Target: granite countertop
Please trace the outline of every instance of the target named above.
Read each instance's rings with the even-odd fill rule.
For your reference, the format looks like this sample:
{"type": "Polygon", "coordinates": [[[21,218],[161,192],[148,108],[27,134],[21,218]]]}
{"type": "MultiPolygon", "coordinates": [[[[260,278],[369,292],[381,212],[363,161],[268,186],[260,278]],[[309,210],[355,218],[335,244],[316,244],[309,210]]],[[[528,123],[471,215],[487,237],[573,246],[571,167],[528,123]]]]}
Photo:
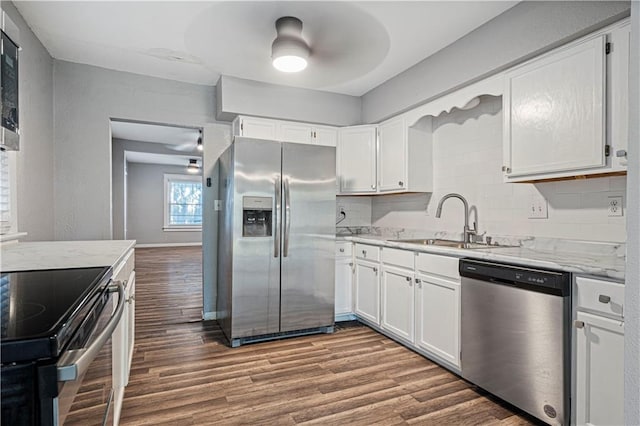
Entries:
{"type": "Polygon", "coordinates": [[[114,266],[120,262],[131,248],[135,246],[136,240],[96,240],[92,241],[60,241],[7,243],[1,246],[0,271],[17,271],[90,267],[114,266]]]}
{"type": "Polygon", "coordinates": [[[465,249],[437,246],[430,246],[393,241],[390,237],[360,234],[350,236],[338,235],[336,240],[342,240],[381,246],[438,254],[507,263],[537,268],[544,268],[588,275],[618,280],[625,280],[625,244],[547,239],[530,239],[519,242],[520,246],[471,249],[465,249]]]}

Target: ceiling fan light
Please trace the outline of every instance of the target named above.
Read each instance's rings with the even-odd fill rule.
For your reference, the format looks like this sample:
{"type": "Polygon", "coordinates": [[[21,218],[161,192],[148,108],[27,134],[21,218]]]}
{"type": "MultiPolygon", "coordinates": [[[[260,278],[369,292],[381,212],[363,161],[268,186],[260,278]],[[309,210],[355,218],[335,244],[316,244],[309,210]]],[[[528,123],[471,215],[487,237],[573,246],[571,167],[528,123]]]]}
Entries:
{"type": "Polygon", "coordinates": [[[276,21],[276,27],[278,35],[272,45],[272,63],[275,68],[283,72],[297,72],[301,71],[307,67],[307,60],[310,53],[310,49],[302,37],[301,33],[302,29],[302,23],[299,19],[292,17],[282,17],[276,21]]]}
{"type": "Polygon", "coordinates": [[[303,70],[307,67],[307,60],[303,57],[291,55],[286,55],[273,58],[273,66],[279,71],[291,73],[295,72],[299,72],[303,70]]]}
{"type": "Polygon", "coordinates": [[[200,168],[197,162],[197,159],[189,159],[189,163],[187,167],[187,172],[192,173],[198,173],[200,169],[200,168]]]}

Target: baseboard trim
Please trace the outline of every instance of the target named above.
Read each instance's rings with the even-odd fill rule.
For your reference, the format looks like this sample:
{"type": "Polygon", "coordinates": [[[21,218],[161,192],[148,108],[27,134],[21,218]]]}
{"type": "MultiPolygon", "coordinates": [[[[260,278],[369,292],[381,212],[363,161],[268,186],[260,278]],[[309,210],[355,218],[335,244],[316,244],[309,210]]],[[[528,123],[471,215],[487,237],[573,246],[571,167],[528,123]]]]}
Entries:
{"type": "Polygon", "coordinates": [[[356,320],[358,319],[354,314],[350,313],[343,313],[341,314],[336,314],[335,317],[335,322],[350,321],[356,320]]]}
{"type": "Polygon", "coordinates": [[[203,315],[203,320],[216,320],[217,318],[217,312],[205,312],[203,315]]]}
{"type": "Polygon", "coordinates": [[[143,244],[137,243],[135,247],[138,248],[148,248],[171,247],[177,247],[198,246],[202,246],[202,242],[197,242],[193,243],[159,243],[143,244]]]}

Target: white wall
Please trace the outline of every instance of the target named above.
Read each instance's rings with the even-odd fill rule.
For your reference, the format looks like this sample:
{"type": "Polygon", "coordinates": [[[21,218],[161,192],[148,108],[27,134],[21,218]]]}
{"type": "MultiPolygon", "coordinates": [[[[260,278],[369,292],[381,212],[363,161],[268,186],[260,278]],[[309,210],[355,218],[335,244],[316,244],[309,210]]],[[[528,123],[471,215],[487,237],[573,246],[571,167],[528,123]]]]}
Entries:
{"type": "Polygon", "coordinates": [[[222,120],[232,120],[236,115],[241,114],[306,122],[327,124],[341,126],[352,125],[361,123],[361,98],[359,97],[321,91],[270,84],[227,76],[222,76],[217,83],[217,119],[222,120]]]}
{"type": "Polygon", "coordinates": [[[12,3],[3,1],[2,8],[18,27],[20,31],[19,82],[20,121],[21,133],[20,150],[17,154],[17,194],[18,230],[29,234],[24,240],[50,240],[54,238],[53,187],[54,176],[53,121],[53,60],[49,54],[27,25],[12,3]]]}
{"type": "Polygon", "coordinates": [[[152,244],[197,243],[202,242],[202,231],[163,231],[164,221],[164,174],[186,174],[186,167],[163,165],[134,163],[128,162],[127,167],[127,239],[135,239],[138,244],[152,244]]]}
{"type": "Polygon", "coordinates": [[[111,187],[111,149],[110,118],[115,118],[196,127],[215,122],[215,87],[195,85],[55,60],[54,65],[54,102],[55,186],[54,190],[55,240],[108,239],[112,238],[111,187]]]}
{"type": "Polygon", "coordinates": [[[553,48],[614,22],[629,14],[629,1],[523,1],[452,44],[366,93],[363,97],[363,122],[373,123],[429,101],[449,92],[553,48]]]}
{"type": "Polygon", "coordinates": [[[629,425],[640,425],[640,117],[640,2],[635,0],[632,4],[631,20],[632,24],[630,70],[630,115],[628,173],[628,192],[629,204],[627,223],[628,230],[626,276],[625,291],[625,304],[627,308],[625,312],[625,423],[629,425]]]}
{"type": "Polygon", "coordinates": [[[433,121],[434,167],[434,190],[432,195],[407,195],[398,203],[396,197],[374,197],[372,205],[372,220],[374,226],[440,231],[463,232],[463,210],[461,202],[452,198],[444,203],[442,218],[434,218],[438,202],[443,195],[452,192],[461,193],[477,211],[479,231],[492,235],[503,235],[548,237],[622,242],[626,240],[625,217],[607,217],[607,197],[613,195],[625,195],[626,177],[616,177],[532,184],[502,183],[502,118],[500,97],[483,97],[481,105],[470,111],[455,110],[451,113],[442,115],[433,121]],[[548,219],[528,219],[528,208],[532,195],[541,194],[548,200],[548,219]]]}
{"type": "Polygon", "coordinates": [[[163,144],[158,143],[134,141],[114,138],[112,142],[112,219],[113,239],[124,239],[125,220],[124,216],[125,212],[125,178],[125,150],[128,151],[174,155],[188,155],[194,158],[202,157],[202,153],[194,149],[192,152],[178,152],[167,147],[163,144]]]}

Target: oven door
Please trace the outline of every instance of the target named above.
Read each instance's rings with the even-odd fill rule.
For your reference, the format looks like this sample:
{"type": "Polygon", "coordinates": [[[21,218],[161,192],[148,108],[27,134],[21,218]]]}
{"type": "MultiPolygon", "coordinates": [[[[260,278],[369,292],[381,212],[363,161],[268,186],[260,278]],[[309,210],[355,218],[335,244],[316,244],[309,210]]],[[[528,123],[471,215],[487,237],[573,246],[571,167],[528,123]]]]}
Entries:
{"type": "Polygon", "coordinates": [[[86,321],[93,324],[83,346],[79,348],[73,348],[63,353],[57,365],[58,375],[58,397],[54,404],[57,408],[57,425],[110,425],[114,424],[113,413],[112,333],[121,319],[125,302],[124,289],[121,283],[117,282],[112,284],[104,295],[102,306],[97,308],[92,317],[88,317],[86,321]]]}

